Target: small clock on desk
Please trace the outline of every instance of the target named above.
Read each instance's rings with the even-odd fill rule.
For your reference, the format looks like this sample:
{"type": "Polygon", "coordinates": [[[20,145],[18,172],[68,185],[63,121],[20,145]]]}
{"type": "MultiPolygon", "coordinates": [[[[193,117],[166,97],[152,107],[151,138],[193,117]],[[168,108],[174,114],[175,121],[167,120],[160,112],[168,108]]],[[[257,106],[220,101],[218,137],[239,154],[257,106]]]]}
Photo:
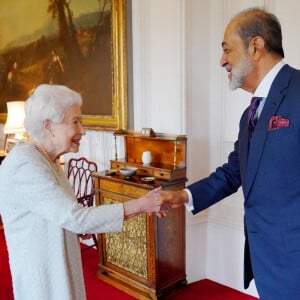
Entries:
{"type": "Polygon", "coordinates": [[[152,137],[156,137],[154,136],[156,135],[153,129],[151,128],[142,128],[141,134],[144,136],[152,137]]]}

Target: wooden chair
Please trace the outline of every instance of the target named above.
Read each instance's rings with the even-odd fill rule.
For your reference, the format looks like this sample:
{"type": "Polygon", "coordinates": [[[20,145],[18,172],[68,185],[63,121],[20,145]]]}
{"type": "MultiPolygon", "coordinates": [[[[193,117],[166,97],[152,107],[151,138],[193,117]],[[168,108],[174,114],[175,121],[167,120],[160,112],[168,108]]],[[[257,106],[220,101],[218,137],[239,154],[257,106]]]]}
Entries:
{"type": "MultiPolygon", "coordinates": [[[[97,172],[97,163],[90,161],[84,157],[78,158],[71,158],[68,163],[67,172],[67,176],[75,192],[76,197],[78,202],[85,206],[93,206],[94,204],[95,193],[93,176],[91,176],[93,172],[97,172]]],[[[95,234],[92,234],[93,244],[88,246],[81,249],[84,250],[91,248],[95,246],[98,248],[98,244],[97,239],[95,234]]]]}

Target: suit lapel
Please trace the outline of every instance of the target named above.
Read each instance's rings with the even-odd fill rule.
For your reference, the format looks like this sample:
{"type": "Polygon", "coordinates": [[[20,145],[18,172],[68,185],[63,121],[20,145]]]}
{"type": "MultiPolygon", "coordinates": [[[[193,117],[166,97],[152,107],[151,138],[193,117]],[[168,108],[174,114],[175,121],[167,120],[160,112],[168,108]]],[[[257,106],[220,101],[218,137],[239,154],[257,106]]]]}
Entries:
{"type": "Polygon", "coordinates": [[[285,65],[278,74],[274,81],[272,85],[269,93],[266,100],[264,107],[251,139],[249,146],[248,155],[246,176],[243,187],[245,196],[246,198],[251,188],[253,183],[259,166],[268,133],[268,127],[270,118],[275,115],[278,108],[283,100],[285,96],[285,90],[287,86],[291,76],[293,69],[286,65],[285,65]]]}

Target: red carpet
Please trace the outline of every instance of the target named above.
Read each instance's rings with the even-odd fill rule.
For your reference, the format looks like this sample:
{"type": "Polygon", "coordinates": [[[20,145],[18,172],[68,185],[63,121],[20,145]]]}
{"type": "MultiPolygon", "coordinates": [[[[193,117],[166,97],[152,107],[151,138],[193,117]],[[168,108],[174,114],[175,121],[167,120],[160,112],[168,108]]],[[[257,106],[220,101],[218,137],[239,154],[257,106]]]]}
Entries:
{"type": "MultiPolygon", "coordinates": [[[[164,298],[170,300],[190,300],[194,299],[201,300],[253,300],[258,299],[242,293],[209,280],[201,280],[201,281],[190,284],[176,292],[176,294],[164,298]]],[[[88,300],[133,300],[134,298],[111,286],[101,281],[96,277],[97,259],[97,254],[95,250],[91,249],[82,252],[83,266],[88,300]]],[[[11,278],[8,263],[7,251],[4,237],[3,230],[0,230],[0,300],[13,300],[11,282],[11,278]]]]}
{"type": "Polygon", "coordinates": [[[7,300],[13,300],[12,291],[11,278],[8,261],[8,255],[6,247],[6,245],[4,237],[4,233],[2,229],[0,229],[0,299],[7,300]]]}

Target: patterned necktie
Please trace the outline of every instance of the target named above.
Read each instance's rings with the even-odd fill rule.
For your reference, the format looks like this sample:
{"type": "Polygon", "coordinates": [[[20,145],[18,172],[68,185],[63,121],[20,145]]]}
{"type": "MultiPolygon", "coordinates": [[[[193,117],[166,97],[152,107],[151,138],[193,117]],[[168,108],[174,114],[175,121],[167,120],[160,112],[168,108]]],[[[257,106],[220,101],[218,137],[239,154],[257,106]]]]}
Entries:
{"type": "Polygon", "coordinates": [[[255,127],[257,122],[257,117],[256,112],[261,100],[264,98],[260,97],[253,97],[251,100],[250,109],[249,107],[248,115],[248,119],[249,123],[248,124],[249,134],[251,135],[254,130],[255,127]]]}

